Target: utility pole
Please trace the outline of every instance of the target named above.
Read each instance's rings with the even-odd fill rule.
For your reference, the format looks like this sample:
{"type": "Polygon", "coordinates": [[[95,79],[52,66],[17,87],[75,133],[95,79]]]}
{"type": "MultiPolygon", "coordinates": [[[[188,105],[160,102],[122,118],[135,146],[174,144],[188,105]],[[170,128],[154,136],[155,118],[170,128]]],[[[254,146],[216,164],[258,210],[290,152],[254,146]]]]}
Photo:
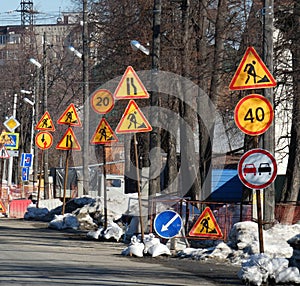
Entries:
{"type": "Polygon", "coordinates": [[[89,45],[88,22],[87,0],[83,0],[83,33],[82,31],[83,49],[83,104],[84,108],[83,113],[84,111],[83,130],[83,149],[82,153],[83,167],[83,194],[87,196],[89,189],[89,169],[88,165],[89,151],[88,153],[89,145],[89,65],[88,61],[89,57],[89,50],[88,43],[89,45]]]}
{"type": "MultiPolygon", "coordinates": [[[[156,111],[151,113],[151,121],[154,129],[150,133],[150,149],[155,151],[152,151],[153,157],[151,161],[149,176],[150,177],[149,184],[149,208],[148,212],[150,216],[153,214],[152,205],[152,200],[160,190],[160,175],[154,178],[153,176],[157,171],[161,169],[161,154],[158,153],[160,152],[161,138],[160,129],[156,123],[159,119],[159,115],[156,111]]],[[[161,14],[161,0],[154,0],[153,13],[153,33],[152,56],[151,81],[151,106],[156,107],[160,107],[161,103],[157,87],[157,74],[159,69],[160,55],[160,36],[161,14]]]]}
{"type": "MultiPolygon", "coordinates": [[[[273,73],[273,24],[274,14],[273,10],[274,6],[274,0],[264,0],[263,13],[263,59],[271,74],[273,73]]],[[[275,216],[275,186],[273,182],[270,186],[265,189],[264,194],[264,221],[270,224],[265,224],[265,228],[269,228],[272,226],[271,223],[274,222],[275,216]]],[[[275,127],[274,122],[269,128],[263,135],[263,148],[273,154],[275,153],[275,127]]],[[[274,93],[273,88],[268,88],[263,90],[264,96],[274,105],[274,93]]]]}
{"type": "MultiPolygon", "coordinates": [[[[43,82],[44,80],[43,88],[43,113],[45,113],[46,112],[48,107],[47,103],[48,93],[48,67],[47,46],[47,37],[46,32],[44,32],[43,39],[43,82]]],[[[48,150],[44,150],[43,152],[44,156],[44,197],[45,199],[49,199],[49,183],[48,164],[49,160],[48,159],[48,150]]]]}

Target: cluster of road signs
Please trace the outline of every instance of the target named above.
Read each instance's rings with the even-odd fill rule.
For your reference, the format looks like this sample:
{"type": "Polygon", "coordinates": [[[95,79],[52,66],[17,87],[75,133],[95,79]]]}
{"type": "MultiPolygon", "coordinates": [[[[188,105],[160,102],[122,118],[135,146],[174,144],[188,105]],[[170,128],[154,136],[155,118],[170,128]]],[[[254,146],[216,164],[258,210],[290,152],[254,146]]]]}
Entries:
{"type": "MultiPolygon", "coordinates": [[[[198,218],[189,232],[189,236],[194,237],[214,239],[219,239],[223,238],[223,234],[220,228],[212,211],[209,207],[206,207],[198,218]]],[[[172,238],[178,235],[182,228],[183,224],[182,219],[178,213],[172,210],[166,210],[156,215],[153,225],[155,231],[160,237],[168,239],[172,238]]]]}
{"type": "MultiPolygon", "coordinates": [[[[119,83],[113,96],[110,91],[103,89],[96,90],[91,96],[90,103],[94,111],[99,114],[105,114],[111,111],[114,106],[114,98],[119,99],[130,99],[130,100],[115,131],[114,132],[107,121],[103,117],[100,121],[90,141],[91,145],[100,144],[107,144],[118,141],[116,134],[146,132],[151,131],[152,128],[148,121],[134,100],[135,99],[149,98],[149,94],[133,68],[130,65],[126,70],[119,83]]],[[[56,149],[63,150],[81,150],[81,147],[71,127],[81,127],[82,125],[74,105],[72,102],[59,118],[57,121],[58,124],[68,125],[68,128],[56,147],[56,149]]],[[[40,149],[45,150],[51,147],[53,143],[53,137],[50,132],[55,131],[55,126],[48,111],[46,111],[37,124],[35,130],[41,131],[36,135],[35,142],[40,149]]]]}
{"type": "MultiPolygon", "coordinates": [[[[250,94],[241,99],[235,107],[234,118],[236,124],[243,133],[252,136],[257,136],[265,133],[272,123],[274,117],[274,113],[272,105],[264,96],[257,94],[250,94]]],[[[252,189],[262,189],[267,187],[275,180],[277,173],[277,166],[275,158],[266,150],[257,148],[249,151],[244,154],[240,160],[238,166],[238,175],[243,184],[252,189]]],[[[248,47],[240,64],[230,84],[229,89],[234,90],[268,88],[276,86],[276,82],[271,74],[253,47],[248,47]]]]}

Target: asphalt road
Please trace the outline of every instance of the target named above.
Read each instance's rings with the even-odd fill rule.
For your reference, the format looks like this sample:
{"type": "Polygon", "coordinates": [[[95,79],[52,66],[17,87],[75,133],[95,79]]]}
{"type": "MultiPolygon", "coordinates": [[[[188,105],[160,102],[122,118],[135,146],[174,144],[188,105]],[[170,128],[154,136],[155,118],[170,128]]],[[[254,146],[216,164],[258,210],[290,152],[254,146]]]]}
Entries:
{"type": "Polygon", "coordinates": [[[84,233],[75,231],[60,231],[48,229],[45,223],[20,220],[13,220],[5,218],[0,218],[0,285],[109,285],[204,285],[242,285],[236,275],[238,268],[228,265],[196,261],[171,257],[159,257],[155,258],[149,257],[138,258],[134,257],[123,257],[120,252],[127,246],[123,243],[96,241],[87,239],[84,233]]]}

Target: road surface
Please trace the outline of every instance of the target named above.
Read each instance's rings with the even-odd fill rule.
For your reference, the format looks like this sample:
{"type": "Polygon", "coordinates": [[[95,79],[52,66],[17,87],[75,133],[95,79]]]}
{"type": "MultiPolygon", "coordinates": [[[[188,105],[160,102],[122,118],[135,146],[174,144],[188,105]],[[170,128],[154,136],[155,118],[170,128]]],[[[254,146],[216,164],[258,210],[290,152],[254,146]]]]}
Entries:
{"type": "Polygon", "coordinates": [[[198,261],[181,260],[177,258],[163,257],[154,258],[150,257],[139,258],[122,256],[121,251],[127,246],[123,243],[88,240],[84,234],[76,231],[60,231],[48,229],[46,223],[29,221],[0,218],[0,285],[7,285],[102,285],[199,285],[203,286],[214,285],[241,285],[236,275],[237,269],[221,265],[202,263],[198,261]]]}

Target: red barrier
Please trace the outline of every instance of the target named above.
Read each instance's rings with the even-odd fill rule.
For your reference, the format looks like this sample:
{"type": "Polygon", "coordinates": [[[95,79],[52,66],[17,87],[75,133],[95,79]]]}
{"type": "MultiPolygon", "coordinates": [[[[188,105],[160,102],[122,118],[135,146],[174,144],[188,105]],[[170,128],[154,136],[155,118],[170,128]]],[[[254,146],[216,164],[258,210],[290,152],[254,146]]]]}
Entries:
{"type": "Polygon", "coordinates": [[[19,200],[12,200],[9,204],[9,217],[14,218],[24,218],[24,214],[26,213],[28,205],[31,203],[31,200],[21,199],[19,200]]]}

